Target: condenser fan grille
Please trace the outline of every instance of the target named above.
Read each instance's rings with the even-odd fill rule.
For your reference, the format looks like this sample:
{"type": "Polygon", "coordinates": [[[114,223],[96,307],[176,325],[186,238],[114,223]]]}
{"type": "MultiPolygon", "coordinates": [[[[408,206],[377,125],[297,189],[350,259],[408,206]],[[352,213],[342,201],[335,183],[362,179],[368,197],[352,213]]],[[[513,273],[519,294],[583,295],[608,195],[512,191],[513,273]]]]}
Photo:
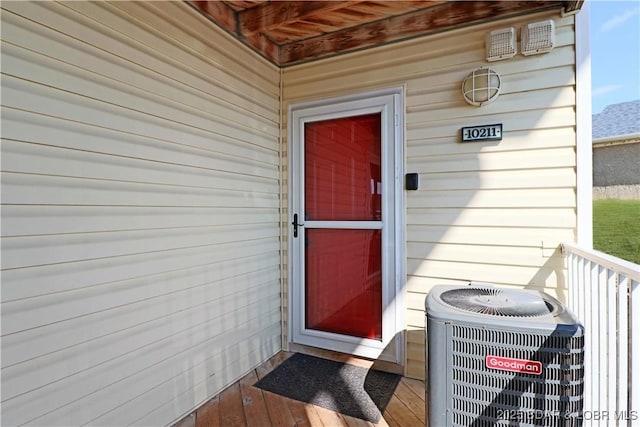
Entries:
{"type": "Polygon", "coordinates": [[[497,316],[514,317],[531,317],[547,315],[554,311],[555,308],[541,297],[533,293],[495,288],[462,288],[445,291],[441,295],[442,301],[451,306],[460,309],[472,312],[497,316]]]}

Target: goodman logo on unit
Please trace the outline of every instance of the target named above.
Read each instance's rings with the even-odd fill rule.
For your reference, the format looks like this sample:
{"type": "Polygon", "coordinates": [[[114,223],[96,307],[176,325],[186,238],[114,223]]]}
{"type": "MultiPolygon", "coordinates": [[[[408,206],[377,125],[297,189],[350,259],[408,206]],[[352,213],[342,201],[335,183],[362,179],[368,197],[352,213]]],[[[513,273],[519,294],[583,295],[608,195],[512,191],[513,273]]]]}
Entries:
{"type": "Polygon", "coordinates": [[[485,359],[486,366],[489,368],[507,371],[537,375],[542,375],[542,363],[538,361],[511,358],[492,355],[487,355],[485,359]]]}

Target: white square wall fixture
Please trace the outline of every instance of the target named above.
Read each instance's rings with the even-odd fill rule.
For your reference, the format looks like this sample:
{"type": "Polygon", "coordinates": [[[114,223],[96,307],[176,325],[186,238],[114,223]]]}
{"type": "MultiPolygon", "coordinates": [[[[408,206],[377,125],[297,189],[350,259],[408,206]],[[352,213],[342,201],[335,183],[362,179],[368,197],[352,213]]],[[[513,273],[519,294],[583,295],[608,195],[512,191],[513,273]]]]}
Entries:
{"type": "Polygon", "coordinates": [[[511,58],[516,55],[516,41],[515,28],[511,27],[510,28],[495,30],[487,34],[486,39],[486,60],[490,62],[511,58]]]}
{"type": "Polygon", "coordinates": [[[547,20],[545,21],[535,22],[522,27],[521,34],[521,53],[526,56],[540,54],[549,52],[553,49],[555,41],[555,28],[553,20],[547,20]]]}

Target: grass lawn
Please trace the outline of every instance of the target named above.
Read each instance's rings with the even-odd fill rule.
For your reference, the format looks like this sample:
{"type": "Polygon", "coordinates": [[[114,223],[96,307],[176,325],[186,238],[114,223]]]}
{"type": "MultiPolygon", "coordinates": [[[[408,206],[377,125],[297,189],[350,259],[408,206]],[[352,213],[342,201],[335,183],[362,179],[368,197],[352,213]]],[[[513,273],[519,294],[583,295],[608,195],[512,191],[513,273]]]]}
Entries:
{"type": "Polygon", "coordinates": [[[640,265],[640,200],[626,200],[606,199],[593,201],[593,243],[594,249],[640,265]]]}

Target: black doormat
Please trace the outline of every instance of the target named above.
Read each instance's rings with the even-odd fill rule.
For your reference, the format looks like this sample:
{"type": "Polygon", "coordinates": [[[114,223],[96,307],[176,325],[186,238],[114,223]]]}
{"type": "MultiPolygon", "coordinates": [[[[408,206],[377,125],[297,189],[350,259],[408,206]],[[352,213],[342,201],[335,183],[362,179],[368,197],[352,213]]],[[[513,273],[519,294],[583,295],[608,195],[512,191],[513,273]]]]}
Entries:
{"type": "Polygon", "coordinates": [[[256,387],[290,398],[315,405],[353,417],[363,419],[370,422],[377,423],[389,402],[400,379],[399,375],[365,368],[307,355],[296,353],[255,384],[256,387]]]}

